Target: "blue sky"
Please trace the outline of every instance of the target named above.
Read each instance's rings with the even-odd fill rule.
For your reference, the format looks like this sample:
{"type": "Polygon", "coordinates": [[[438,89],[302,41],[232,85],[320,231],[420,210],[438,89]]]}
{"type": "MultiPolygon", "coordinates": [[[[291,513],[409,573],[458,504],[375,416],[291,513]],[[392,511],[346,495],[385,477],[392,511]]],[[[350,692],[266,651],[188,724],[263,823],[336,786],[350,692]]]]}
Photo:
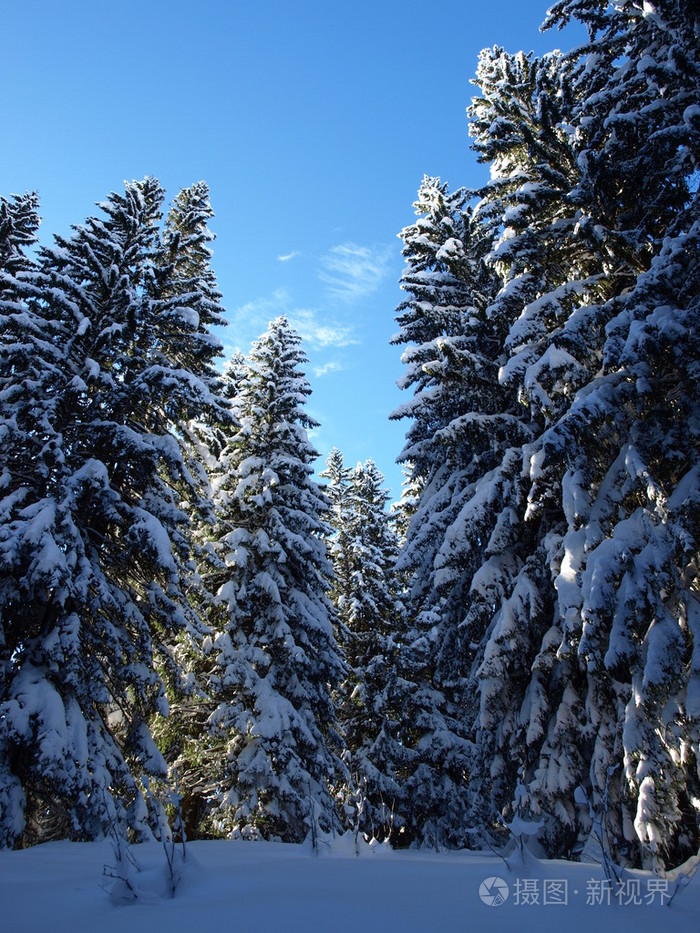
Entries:
{"type": "Polygon", "coordinates": [[[398,232],[413,220],[413,202],[424,174],[441,176],[454,188],[478,183],[485,176],[468,147],[466,116],[479,49],[489,46],[541,51],[573,44],[568,35],[538,33],[548,3],[537,0],[491,0],[487,3],[451,0],[359,0],[337,4],[322,0],[206,0],[197,4],[171,0],[121,0],[117,3],[76,0],[25,0],[4,5],[0,73],[5,133],[0,152],[0,193],[37,190],[41,198],[44,242],[95,212],[94,204],[128,179],[157,176],[171,197],[199,178],[208,182],[215,212],[214,264],[231,325],[221,334],[227,354],[237,347],[245,352],[271,319],[285,313],[303,336],[313,393],[308,407],[321,426],[312,438],[323,459],[337,445],[350,465],[372,456],[398,498],[402,472],[394,461],[402,448],[406,425],[388,421],[389,412],[404,400],[395,385],[401,373],[400,348],[390,346],[402,267],[398,232]]]}

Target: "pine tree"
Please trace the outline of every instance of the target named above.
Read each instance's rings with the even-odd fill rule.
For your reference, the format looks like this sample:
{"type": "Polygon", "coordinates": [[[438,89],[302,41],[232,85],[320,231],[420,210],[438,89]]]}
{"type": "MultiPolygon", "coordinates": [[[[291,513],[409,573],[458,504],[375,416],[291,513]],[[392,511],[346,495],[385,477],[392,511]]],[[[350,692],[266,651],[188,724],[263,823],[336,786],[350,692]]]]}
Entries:
{"type": "Polygon", "coordinates": [[[353,564],[352,548],[353,544],[349,522],[352,506],[350,477],[351,471],[344,463],[343,454],[335,447],[328,456],[325,469],[319,475],[329,481],[323,490],[330,503],[329,522],[334,533],[329,545],[329,554],[332,563],[333,575],[329,595],[337,611],[336,622],[341,642],[347,635],[344,609],[351,599],[353,564]]]}
{"type": "Polygon", "coordinates": [[[486,313],[500,286],[499,275],[485,265],[490,246],[488,229],[466,205],[466,191],[449,197],[445,184],[426,178],[416,208],[426,215],[404,232],[406,268],[402,285],[411,297],[397,310],[402,330],[393,341],[418,344],[403,355],[408,368],[401,385],[414,388],[414,397],[392,416],[413,418],[402,457],[413,464],[411,482],[419,482],[420,494],[407,531],[397,570],[406,577],[409,635],[400,666],[405,676],[397,683],[403,695],[404,744],[415,752],[404,773],[406,806],[412,825],[407,835],[440,844],[463,845],[468,838],[468,783],[472,746],[469,740],[466,686],[472,657],[463,623],[470,573],[483,546],[460,548],[455,561],[439,558],[447,537],[483,472],[497,465],[502,449],[530,434],[517,414],[514,396],[501,388],[497,380],[501,339],[498,319],[486,313]]]}
{"type": "Polygon", "coordinates": [[[199,182],[179,192],[166,218],[157,263],[161,320],[160,337],[168,366],[178,365],[217,386],[218,378],[213,361],[222,354],[220,342],[211,332],[212,326],[225,326],[226,322],[215,275],[211,266],[212,251],[208,244],[215,239],[207,225],[214,215],[210,202],[208,186],[203,182],[199,182]]]}
{"type": "MultiPolygon", "coordinates": [[[[493,504],[514,531],[519,562],[505,574],[485,564],[474,579],[491,579],[499,607],[483,642],[473,685],[482,700],[477,747],[493,764],[481,788],[505,814],[516,788],[515,760],[526,778],[525,803],[547,817],[547,839],[553,851],[563,852],[586,830],[588,814],[577,808],[576,787],[580,781],[598,813],[604,809],[615,844],[630,857],[640,845],[658,861],[665,851],[689,852],[693,833],[688,834],[692,770],[679,764],[693,727],[682,702],[689,675],[681,659],[690,657],[693,603],[685,584],[687,556],[669,541],[694,539],[692,480],[695,458],[679,451],[675,424],[692,406],[694,355],[687,342],[694,315],[694,270],[682,259],[694,222],[690,181],[698,159],[688,104],[696,70],[687,27],[669,7],[668,18],[635,5],[571,4],[555,6],[580,14],[590,27],[592,44],[555,64],[563,86],[576,89],[561,116],[574,160],[550,206],[539,206],[536,217],[501,202],[506,250],[495,249],[507,282],[538,275],[535,293],[517,287],[523,313],[511,323],[505,345],[511,357],[501,370],[502,383],[515,385],[537,428],[536,440],[522,448],[523,478],[506,503],[493,504]],[[687,379],[649,405],[645,395],[659,374],[673,370],[666,357],[670,332],[675,334],[687,379]],[[668,79],[661,103],[654,102],[656,62],[685,61],[684,71],[668,79]],[[688,511],[676,514],[674,488],[682,476],[688,511]]],[[[481,121],[497,177],[506,166],[506,187],[515,175],[502,154],[517,153],[524,126],[521,118],[508,131],[491,116],[481,121]]],[[[553,177],[540,156],[527,175],[527,190],[553,177]]],[[[526,153],[543,152],[539,136],[526,153]]]]}
{"type": "MultiPolygon", "coordinates": [[[[162,192],[156,180],[146,179],[105,200],[101,217],[90,218],[68,238],[56,237],[56,247],[42,249],[27,299],[34,315],[60,331],[60,364],[54,361],[42,451],[28,463],[33,492],[11,529],[12,569],[21,570],[22,620],[8,649],[11,661],[2,710],[11,771],[27,797],[28,836],[56,834],[88,838],[102,833],[114,816],[143,831],[145,812],[138,786],[140,774],[165,775],[165,762],[153,741],[149,724],[154,715],[168,713],[162,676],[178,681],[178,664],[170,649],[177,629],[198,629],[198,619],[183,590],[189,566],[191,517],[181,504],[196,495],[174,426],[181,411],[198,411],[209,392],[194,372],[184,369],[160,327],[162,302],[155,284],[162,192]],[[30,826],[47,809],[55,817],[53,826],[30,826]]],[[[3,613],[20,613],[12,598],[3,604],[3,613]]],[[[16,820],[5,838],[11,841],[21,822],[16,820]]],[[[21,390],[36,391],[24,381],[21,390]]]]}
{"type": "MultiPolygon", "coordinates": [[[[692,746],[696,726],[684,698],[693,695],[693,573],[688,571],[688,553],[679,542],[697,541],[695,456],[682,434],[692,433],[697,358],[693,338],[698,294],[695,262],[688,259],[695,247],[698,202],[693,180],[698,164],[699,127],[693,115],[698,77],[697,14],[688,5],[671,2],[649,5],[556,4],[550,16],[554,21],[573,13],[589,28],[590,45],[571,56],[580,96],[574,111],[582,179],[571,197],[588,213],[618,270],[600,303],[582,309],[566,328],[575,334],[588,317],[607,325],[590,347],[601,368],[545,436],[541,458],[543,478],[556,458],[568,467],[557,488],[550,480],[531,492],[531,500],[559,496],[568,522],[556,584],[563,636],[557,654],[568,665],[577,656],[587,675],[576,730],[584,735],[582,780],[597,811],[604,807],[619,849],[655,862],[682,859],[693,850],[697,836],[691,803],[698,779],[683,749],[692,746]]],[[[532,789],[549,805],[568,753],[555,729],[532,789]]],[[[572,717],[559,708],[557,722],[572,717]]]]}
{"type": "Polygon", "coordinates": [[[212,623],[216,630],[210,688],[219,704],[209,720],[213,741],[221,741],[224,751],[211,820],[216,830],[299,842],[317,828],[329,830],[339,823],[329,787],[342,777],[331,690],[342,679],[343,665],[333,634],[334,610],[326,595],[332,574],[326,553],[328,503],[312,476],[316,454],[305,432],[316,424],[303,407],[311,388],[300,368],[305,361],[298,336],[284,318],[278,318],[253,346],[241,383],[236,408],[240,424],[221,457],[221,478],[217,489],[218,517],[216,547],[226,567],[217,578],[220,607],[212,623]]]}
{"type": "MultiPolygon", "coordinates": [[[[155,258],[154,295],[161,330],[152,356],[161,364],[163,379],[173,381],[173,374],[190,374],[189,392],[168,398],[168,414],[182,450],[188,494],[181,503],[188,513],[192,553],[187,572],[187,599],[203,621],[215,600],[204,582],[220,564],[210,539],[214,520],[212,478],[227,437],[236,421],[233,408],[236,360],[229,360],[222,375],[214,366],[222,347],[210,328],[227,325],[216,278],[211,265],[213,235],[208,225],[214,215],[205,182],[198,182],[180,192],[168,212],[155,258]]],[[[181,628],[168,643],[168,652],[176,663],[163,672],[170,710],[168,718],[158,717],[151,724],[173,778],[175,773],[188,837],[198,834],[205,810],[208,783],[217,766],[209,759],[213,749],[205,744],[206,722],[214,707],[206,692],[206,649],[212,641],[207,626],[195,630],[181,628]]]]}
{"type": "Polygon", "coordinates": [[[480,158],[491,163],[491,178],[473,215],[494,239],[482,262],[502,279],[500,288],[489,295],[478,330],[486,385],[466,398],[465,416],[450,427],[465,451],[479,451],[479,438],[461,427],[476,421],[499,439],[486,448],[488,457],[474,458],[458,502],[442,532],[434,564],[436,584],[450,604],[464,607],[459,623],[463,670],[470,673],[463,714],[474,743],[469,767],[470,822],[489,830],[508,808],[519,779],[537,760],[551,703],[556,704],[566,679],[554,677],[546,659],[551,650],[554,597],[550,578],[558,559],[563,516],[550,493],[543,501],[532,495],[534,479],[546,491],[551,477],[543,472],[540,436],[545,426],[568,406],[577,386],[585,383],[598,364],[588,348],[597,321],[567,332],[565,325],[582,302],[601,294],[607,284],[605,264],[581,230],[581,215],[568,196],[580,177],[571,139],[571,80],[560,56],[510,55],[497,48],[482,52],[477,77],[480,93],[471,106],[471,131],[480,158]]]}
{"type": "Polygon", "coordinates": [[[554,596],[551,584],[552,564],[557,562],[563,515],[551,496],[540,502],[532,496],[533,480],[540,479],[543,490],[551,476],[542,477],[540,438],[544,426],[569,405],[572,394],[596,367],[584,329],[566,339],[564,326],[582,300],[591,300],[604,286],[604,269],[581,226],[581,215],[567,197],[580,176],[571,140],[571,90],[568,72],[560,56],[511,55],[497,48],[482,52],[476,79],[481,94],[472,101],[470,131],[481,160],[491,162],[491,178],[474,213],[492,228],[495,238],[487,263],[498,270],[504,283],[485,313],[497,325],[502,347],[497,382],[521,403],[509,412],[520,424],[500,450],[500,463],[477,478],[446,537],[436,563],[444,573],[467,562],[471,572],[464,631],[473,646],[470,692],[478,701],[473,723],[475,765],[470,782],[475,818],[488,829],[507,816],[521,774],[530,779],[546,730],[547,718],[567,680],[553,676],[546,651],[551,651],[554,596]],[[489,760],[488,771],[478,764],[489,760]]]}
{"type": "Polygon", "coordinates": [[[221,344],[211,329],[226,325],[220,294],[211,264],[212,252],[208,244],[215,239],[207,224],[214,216],[210,202],[208,187],[203,181],[179,192],[167,215],[155,262],[154,289],[157,300],[158,337],[151,351],[153,376],[162,366],[162,378],[168,380],[169,415],[178,432],[183,434],[186,461],[193,481],[202,490],[198,507],[207,509],[210,493],[205,465],[216,442],[212,434],[220,424],[230,422],[229,406],[222,397],[224,388],[214,363],[221,355],[221,344]],[[189,373],[196,377],[187,383],[180,380],[187,391],[177,396],[177,374],[189,373]]]}
{"type": "Polygon", "coordinates": [[[332,506],[333,536],[330,547],[334,573],[331,595],[337,610],[339,643],[348,666],[348,676],[340,686],[336,703],[339,726],[346,746],[347,763],[359,813],[354,816],[360,829],[374,838],[385,838],[399,825],[393,826],[393,813],[400,794],[395,771],[404,764],[405,754],[397,738],[397,713],[392,707],[397,657],[403,635],[403,620],[394,577],[394,567],[398,552],[397,539],[386,507],[388,494],[383,488],[384,478],[371,460],[350,470],[344,466],[341,452],[334,448],[329,457],[323,476],[330,480],[327,490],[332,506]]]}
{"type": "Polygon", "coordinates": [[[37,196],[29,194],[0,200],[0,479],[0,697],[0,846],[11,845],[25,828],[26,795],[21,776],[21,755],[17,733],[23,731],[25,714],[13,695],[19,651],[34,623],[32,607],[40,606],[50,585],[61,575],[55,570],[56,545],[45,529],[51,526],[55,505],[46,494],[47,483],[62,461],[62,444],[53,426],[56,401],[55,384],[60,380],[62,326],[29,304],[35,292],[36,267],[25,251],[35,243],[39,224],[37,196]]]}

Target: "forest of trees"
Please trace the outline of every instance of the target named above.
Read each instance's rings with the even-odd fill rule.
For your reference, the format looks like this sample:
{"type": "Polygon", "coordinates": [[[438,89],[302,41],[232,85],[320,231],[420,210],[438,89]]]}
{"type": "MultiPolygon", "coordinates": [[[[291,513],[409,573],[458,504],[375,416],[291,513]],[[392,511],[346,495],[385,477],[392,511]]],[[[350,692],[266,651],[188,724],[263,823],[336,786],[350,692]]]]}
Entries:
{"type": "Polygon", "coordinates": [[[357,830],[396,845],[476,848],[503,844],[518,817],[538,825],[538,839],[550,856],[576,858],[593,832],[620,861],[657,868],[682,862],[700,847],[700,8],[692,0],[558,0],[548,13],[547,28],[579,21],[589,40],[571,53],[527,54],[487,48],[480,57],[469,114],[472,145],[491,180],[477,191],[425,176],[403,241],[403,300],[396,311],[406,402],[391,416],[406,422],[404,495],[390,509],[382,475],[371,460],[350,468],[333,449],[317,482],[301,339],[285,318],[276,319],[247,354],[224,361],[213,329],[226,321],[211,261],[209,188],[202,182],[180,192],[166,212],[164,191],[153,177],[128,184],[66,238],[38,244],[39,202],[33,193],[0,199],[0,847],[19,847],[54,838],[95,839],[116,826],[138,840],[160,823],[152,801],[177,786],[188,835],[303,840],[309,833],[357,830]]]}

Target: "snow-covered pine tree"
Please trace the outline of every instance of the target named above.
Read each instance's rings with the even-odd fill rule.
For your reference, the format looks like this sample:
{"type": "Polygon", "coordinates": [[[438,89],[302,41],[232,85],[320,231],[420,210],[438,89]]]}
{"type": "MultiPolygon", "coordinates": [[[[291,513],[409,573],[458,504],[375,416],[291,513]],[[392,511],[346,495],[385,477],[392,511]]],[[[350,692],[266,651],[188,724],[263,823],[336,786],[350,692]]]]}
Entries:
{"type": "MultiPolygon", "coordinates": [[[[568,519],[561,567],[556,583],[564,630],[559,656],[577,655],[587,668],[586,722],[578,731],[587,736],[585,788],[597,811],[605,806],[619,848],[655,862],[680,860],[697,848],[697,776],[695,768],[697,741],[695,630],[697,574],[692,568],[698,539],[696,428],[698,358],[694,336],[698,314],[697,229],[697,175],[700,156],[698,10],[679,2],[607,4],[557,3],[550,14],[555,19],[578,18],[588,26],[591,44],[572,56],[581,95],[576,114],[583,180],[574,196],[593,212],[600,235],[627,275],[606,301],[583,310],[609,323],[595,350],[602,363],[596,378],[580,391],[568,413],[547,431],[543,467],[556,451],[566,450],[567,472],[558,492],[568,519]]],[[[546,800],[566,752],[552,735],[533,789],[546,800]]]]}
{"type": "Polygon", "coordinates": [[[392,707],[394,685],[397,677],[396,662],[403,635],[403,613],[396,589],[394,574],[398,543],[386,505],[388,498],[383,476],[371,460],[350,470],[344,466],[342,454],[335,448],[328,457],[326,470],[320,475],[331,480],[326,490],[332,505],[331,522],[335,532],[330,547],[334,576],[331,593],[338,615],[338,640],[348,667],[348,676],[339,686],[336,703],[338,721],[346,749],[346,759],[359,812],[358,829],[373,837],[383,839],[401,827],[393,820],[400,793],[395,773],[405,766],[406,753],[397,738],[397,712],[392,707]]]}
{"type": "Polygon", "coordinates": [[[158,252],[155,258],[154,296],[158,301],[158,329],[157,340],[152,350],[152,378],[162,366],[162,378],[169,381],[169,415],[184,437],[187,462],[203,490],[204,507],[209,499],[208,481],[204,466],[216,441],[211,435],[217,425],[231,421],[229,406],[222,397],[224,389],[214,362],[223,355],[220,342],[211,329],[226,325],[222,300],[211,264],[212,251],[209,245],[215,238],[207,225],[214,215],[210,202],[208,185],[201,181],[180,191],[166,217],[158,252]],[[180,380],[189,391],[183,393],[178,381],[173,379],[173,372],[194,374],[197,378],[188,384],[180,380]]]}
{"type": "Polygon", "coordinates": [[[214,216],[207,184],[201,181],[180,191],[166,217],[157,262],[157,273],[162,322],[159,337],[168,365],[172,367],[178,363],[183,370],[193,372],[217,385],[218,378],[213,361],[222,354],[220,342],[211,332],[211,327],[227,325],[215,274],[211,266],[212,251],[209,245],[215,238],[207,225],[214,216]]]}
{"type": "Polygon", "coordinates": [[[549,474],[543,469],[539,438],[544,427],[569,405],[576,388],[586,382],[601,363],[591,351],[600,337],[604,320],[576,315],[580,306],[608,293],[610,276],[606,252],[600,248],[570,194],[581,179],[571,122],[575,111],[569,65],[557,52],[538,60],[522,53],[511,55],[497,48],[482,52],[476,81],[481,91],[470,107],[472,137],[481,161],[491,162],[491,177],[473,214],[495,237],[485,262],[501,275],[503,284],[484,312],[496,339],[501,400],[509,399],[510,432],[491,451],[493,469],[475,470],[461,501],[461,509],[447,529],[434,563],[443,592],[454,575],[463,575],[462,591],[469,593],[462,625],[473,659],[471,695],[478,697],[480,709],[474,729],[476,744],[470,794],[476,806],[472,820],[488,825],[511,799],[520,772],[537,761],[550,703],[555,706],[566,683],[573,690],[574,672],[552,674],[551,654],[554,643],[552,573],[556,573],[564,515],[549,487],[564,473],[563,460],[548,462],[549,474]],[[540,501],[531,495],[534,478],[550,493],[540,501]],[[579,326],[564,329],[573,317],[579,326]],[[490,761],[488,772],[479,762],[490,761]],[[516,394],[522,407],[512,405],[516,394]]]}
{"type": "Polygon", "coordinates": [[[323,490],[330,503],[329,522],[334,534],[329,542],[329,555],[332,563],[333,575],[329,595],[337,611],[336,620],[339,641],[345,640],[347,633],[344,629],[344,608],[350,597],[353,571],[352,554],[353,545],[349,523],[349,518],[352,507],[350,477],[351,471],[345,464],[342,452],[335,447],[327,457],[325,469],[320,473],[320,477],[328,481],[323,490]]]}
{"type": "Polygon", "coordinates": [[[21,749],[15,733],[29,720],[13,696],[19,650],[40,619],[47,589],[60,575],[56,567],[57,548],[50,534],[44,534],[45,525],[51,526],[54,504],[46,494],[50,476],[60,469],[63,455],[61,439],[53,428],[56,402],[55,385],[60,384],[62,325],[31,306],[37,269],[24,250],[35,242],[39,224],[37,196],[31,194],[0,199],[0,682],[0,846],[11,845],[25,830],[26,795],[22,779],[21,749]]]}
{"type": "MultiPolygon", "coordinates": [[[[187,597],[202,618],[207,614],[214,597],[203,582],[220,563],[210,542],[214,518],[211,479],[234,421],[233,400],[236,389],[235,361],[229,361],[223,375],[214,367],[215,360],[221,356],[221,345],[210,329],[226,325],[219,289],[211,263],[214,235],[207,226],[214,216],[207,184],[201,181],[180,191],[167,214],[154,263],[153,297],[160,324],[157,342],[153,350],[153,377],[162,376],[164,390],[169,383],[176,390],[178,377],[190,373],[192,377],[187,393],[173,391],[168,400],[168,415],[181,446],[186,471],[187,494],[181,502],[189,517],[191,543],[193,552],[187,579],[187,597]]],[[[206,694],[202,662],[203,646],[209,644],[208,631],[179,630],[168,645],[168,654],[177,660],[171,671],[163,670],[170,710],[168,718],[156,717],[151,726],[170,769],[175,769],[188,837],[196,834],[204,808],[203,789],[211,770],[202,738],[212,707],[206,694]]]]}
{"type": "Polygon", "coordinates": [[[502,275],[503,285],[485,312],[500,336],[498,383],[521,403],[509,411],[521,426],[500,449],[500,462],[477,477],[435,560],[441,574],[449,574],[469,560],[471,572],[464,629],[473,648],[472,691],[479,704],[474,726],[475,762],[471,782],[474,821],[488,828],[510,803],[520,774],[528,773],[543,737],[543,721],[566,680],[551,678],[551,666],[532,666],[544,641],[550,645],[554,598],[550,567],[563,521],[562,512],[548,502],[538,513],[528,500],[532,479],[528,465],[538,448],[540,432],[586,378],[590,360],[585,340],[553,347],[551,343],[578,304],[601,288],[601,268],[585,236],[579,234],[579,215],[567,198],[579,175],[568,122],[572,101],[567,71],[557,53],[538,59],[522,53],[511,55],[498,48],[481,52],[476,82],[481,93],[472,101],[470,132],[481,161],[491,162],[491,178],[474,213],[493,231],[494,243],[486,261],[502,275]]]}
{"type": "MultiPolygon", "coordinates": [[[[169,354],[159,330],[161,308],[154,283],[162,192],[156,180],[144,179],[102,203],[102,216],[89,219],[68,238],[57,237],[56,247],[42,249],[28,302],[36,317],[61,323],[60,364],[54,364],[48,398],[53,402],[43,453],[25,464],[37,492],[13,524],[12,554],[16,569],[22,568],[22,626],[9,649],[11,667],[1,712],[10,770],[26,794],[28,819],[52,809],[58,824],[49,831],[84,838],[103,832],[115,811],[138,830],[145,816],[137,781],[141,773],[163,775],[166,764],[152,741],[148,720],[157,712],[168,712],[159,666],[175,677],[177,664],[168,649],[175,629],[198,624],[184,591],[184,573],[190,552],[189,518],[182,506],[192,488],[172,416],[172,399],[195,410],[207,393],[206,387],[169,354]],[[45,468],[46,449],[53,451],[49,470],[45,468]]],[[[9,843],[22,827],[17,818],[4,837],[9,843]]]]}
{"type": "Polygon", "coordinates": [[[298,336],[285,318],[278,318],[252,347],[235,406],[240,425],[222,454],[218,484],[216,546],[225,565],[218,577],[219,610],[210,619],[217,634],[212,651],[210,690],[219,703],[210,720],[211,740],[221,742],[222,756],[210,822],[219,831],[299,842],[317,827],[327,831],[337,826],[339,819],[329,786],[343,778],[331,693],[343,676],[344,666],[333,635],[334,609],[327,595],[332,570],[326,552],[328,502],[313,477],[313,462],[317,455],[306,434],[315,423],[304,407],[310,388],[301,368],[306,359],[298,336]]]}
{"type": "MultiPolygon", "coordinates": [[[[487,824],[512,798],[520,772],[527,776],[533,809],[545,807],[554,820],[550,843],[560,848],[577,833],[574,786],[587,772],[590,749],[575,739],[600,727],[596,799],[615,800],[608,775],[622,747],[619,716],[626,688],[614,679],[588,677],[565,632],[581,608],[576,586],[586,562],[574,559],[576,527],[571,528],[572,494],[579,508],[585,499],[590,445],[577,447],[556,433],[576,398],[590,391],[606,361],[606,326],[620,309],[615,302],[648,265],[659,232],[687,201],[688,181],[694,170],[692,87],[697,86],[692,59],[682,39],[694,33],[672,2],[662,18],[655,8],[633,4],[558,4],[601,20],[601,42],[576,57],[508,55],[498,48],[482,53],[478,77],[481,93],[472,106],[472,131],[480,156],[491,164],[492,179],[473,215],[494,243],[484,262],[502,277],[503,287],[485,303],[483,332],[493,338],[499,390],[493,412],[509,412],[511,431],[491,447],[491,466],[475,463],[467,481],[451,463],[440,488],[460,483],[461,493],[446,512],[428,481],[416,510],[426,560],[420,604],[438,606],[436,622],[460,604],[466,608],[462,626],[465,659],[474,658],[472,692],[480,701],[470,795],[481,804],[470,816],[487,824]],[[645,99],[664,74],[662,102],[644,104],[644,116],[634,116],[625,101],[645,99]],[[623,158],[636,169],[608,186],[610,176],[600,166],[623,158]],[[655,148],[646,143],[658,133],[670,170],[649,164],[655,148]],[[611,128],[619,113],[628,123],[624,153],[615,148],[621,137],[611,128]],[[642,39],[620,38],[632,23],[642,39]],[[654,174],[653,190],[645,191],[645,168],[654,174]],[[664,32],[665,40],[649,39],[649,29],[664,32]],[[524,406],[519,413],[512,405],[515,392],[524,406]],[[614,757],[603,765],[602,747],[614,757]]],[[[464,409],[470,417],[445,422],[435,436],[452,438],[452,450],[460,450],[458,429],[483,410],[476,392],[464,409]]],[[[429,365],[413,371],[412,378],[424,380],[413,406],[440,396],[429,382],[431,351],[421,350],[429,365]]],[[[404,564],[417,544],[408,525],[404,564]]],[[[416,245],[425,250],[431,240],[416,230],[416,245]]],[[[463,434],[463,450],[480,449],[463,434]]],[[[430,306],[430,294],[417,310],[423,314],[430,306]]],[[[424,406],[439,421],[439,407],[424,406]]],[[[439,644],[451,646],[443,631],[439,644]]]]}
{"type": "MultiPolygon", "coordinates": [[[[693,696],[693,575],[687,557],[696,548],[695,459],[676,433],[693,411],[697,355],[688,340],[697,315],[697,273],[686,247],[695,242],[697,131],[691,98],[698,84],[696,17],[686,6],[574,2],[557,5],[587,21],[593,41],[555,66],[571,92],[556,128],[571,142],[574,172],[533,218],[503,202],[504,233],[515,216],[505,252],[497,245],[494,256],[507,257],[506,284],[518,270],[541,273],[534,293],[523,291],[523,307],[505,342],[510,358],[500,371],[503,384],[517,386],[537,428],[537,439],[521,449],[521,488],[509,503],[519,542],[517,572],[493,574],[493,557],[474,578],[496,582],[494,623],[484,639],[474,685],[482,697],[478,752],[493,763],[486,781],[498,810],[515,791],[517,775],[508,773],[508,761],[522,767],[529,807],[548,816],[547,834],[552,850],[562,853],[586,827],[588,812],[577,812],[576,786],[580,780],[599,815],[604,808],[615,845],[634,858],[640,849],[656,859],[683,857],[696,846],[693,755],[694,715],[686,709],[686,690],[693,696]]],[[[493,115],[481,125],[495,136],[488,146],[497,163],[508,135],[493,115]]],[[[527,177],[527,192],[542,175],[543,165],[535,160],[527,177]]],[[[495,509],[504,518],[503,500],[495,509]]]]}
{"type": "Polygon", "coordinates": [[[461,626],[468,587],[469,562],[476,557],[462,551],[459,562],[441,575],[435,562],[446,535],[475,479],[497,462],[499,449],[524,435],[519,417],[513,416],[514,400],[498,386],[499,334],[485,313],[499,287],[499,277],[484,264],[490,245],[488,231],[466,206],[467,193],[449,194],[445,183],[425,178],[416,207],[420,220],[402,233],[406,263],[402,286],[410,296],[396,312],[402,329],[392,342],[409,344],[403,358],[408,367],[401,386],[414,389],[414,397],[391,416],[412,418],[402,459],[413,464],[411,481],[420,483],[420,495],[407,530],[397,570],[406,577],[409,632],[401,663],[404,676],[397,685],[406,697],[401,705],[405,718],[404,745],[414,750],[413,761],[403,774],[409,824],[405,837],[426,839],[436,844],[464,844],[467,838],[467,780],[470,745],[466,740],[465,686],[471,660],[461,626]]]}

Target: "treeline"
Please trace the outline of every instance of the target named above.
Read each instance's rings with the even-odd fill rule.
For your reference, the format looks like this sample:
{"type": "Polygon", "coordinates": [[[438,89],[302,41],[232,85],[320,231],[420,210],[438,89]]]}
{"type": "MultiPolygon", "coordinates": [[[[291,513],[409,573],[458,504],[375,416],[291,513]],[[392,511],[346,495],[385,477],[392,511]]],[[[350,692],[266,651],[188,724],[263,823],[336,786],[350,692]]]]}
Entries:
{"type": "Polygon", "coordinates": [[[177,782],[188,833],[302,840],[309,832],[354,828],[398,844],[477,847],[496,844],[527,821],[551,855],[575,857],[592,833],[617,857],[655,866],[684,859],[700,845],[699,345],[700,11],[682,0],[560,0],[547,14],[549,27],[577,19],[588,30],[588,43],[567,55],[482,52],[469,114],[473,145],[492,179],[480,190],[456,189],[427,176],[419,190],[415,222],[402,231],[405,265],[395,344],[405,345],[403,387],[411,397],[393,416],[407,421],[404,495],[389,514],[382,478],[371,461],[351,471],[333,450],[321,486],[314,480],[303,351],[298,336],[283,317],[220,374],[212,328],[225,320],[210,260],[209,193],[202,183],[180,193],[163,221],[163,192],[153,178],[131,184],[54,247],[35,247],[39,208],[32,194],[0,201],[0,844],[13,846],[53,837],[94,838],[113,825],[127,826],[137,839],[151,830],[140,781],[177,782]]]}

